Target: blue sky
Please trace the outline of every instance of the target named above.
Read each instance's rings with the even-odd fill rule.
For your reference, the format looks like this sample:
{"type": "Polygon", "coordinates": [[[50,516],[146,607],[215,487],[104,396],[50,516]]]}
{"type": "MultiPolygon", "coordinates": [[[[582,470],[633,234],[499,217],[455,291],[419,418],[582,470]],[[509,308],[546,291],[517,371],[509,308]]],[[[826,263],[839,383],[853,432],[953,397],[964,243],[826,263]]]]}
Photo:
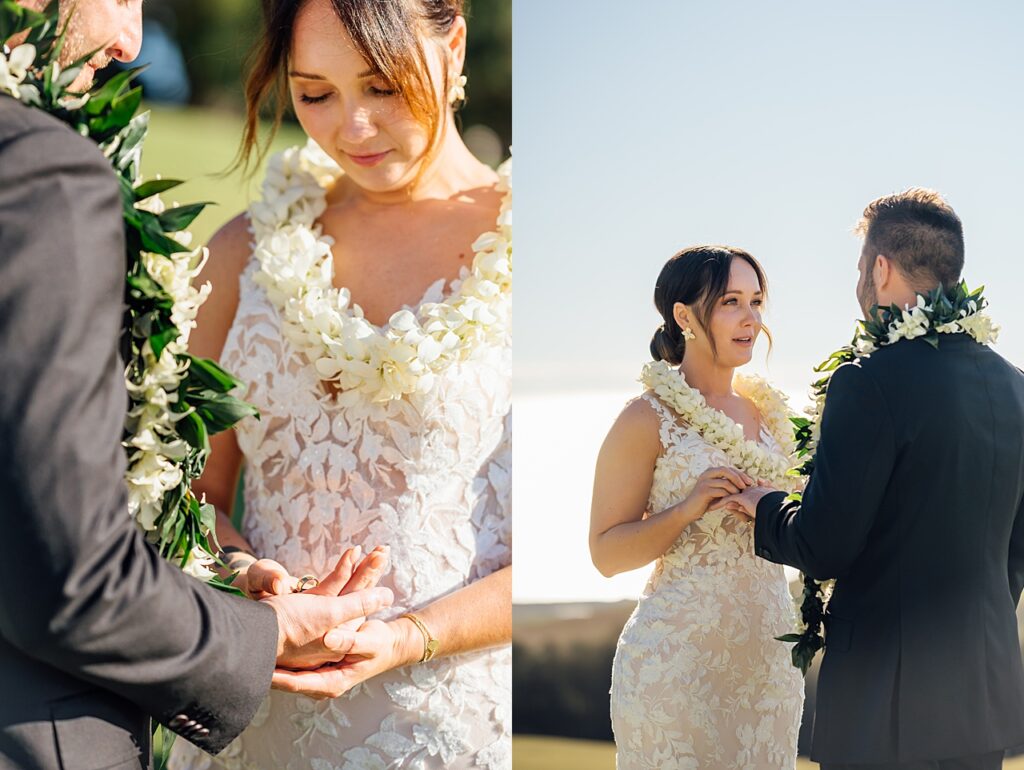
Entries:
{"type": "MultiPolygon", "coordinates": [[[[776,340],[768,362],[761,346],[752,367],[801,399],[816,362],[849,339],[858,310],[854,296],[859,243],[851,229],[871,199],[915,185],[935,188],[945,195],[964,221],[967,249],[965,276],[971,285],[986,284],[994,319],[1004,328],[998,351],[1019,365],[1024,362],[1024,304],[1018,295],[1024,273],[1021,222],[1024,217],[1024,58],[1018,37],[1024,26],[1024,4],[1004,2],[655,2],[612,3],[605,0],[516,0],[514,7],[514,139],[517,241],[515,343],[517,409],[515,518],[518,560],[552,559],[552,541],[574,548],[570,571],[591,570],[584,548],[593,457],[619,403],[632,392],[658,318],[651,303],[654,281],[663,262],[684,245],[725,242],[750,250],[765,266],[771,287],[768,320],[776,340]],[[584,392],[606,394],[599,406],[571,397],[584,392]],[[579,435],[597,436],[580,446],[579,435]]],[[[541,582],[516,584],[517,599],[533,600],[547,589],[541,582]]],[[[596,598],[582,583],[559,598],[596,598]]],[[[605,591],[605,598],[631,594],[635,581],[624,588],[605,591]]]]}
{"type": "Polygon", "coordinates": [[[1018,36],[1024,27],[1024,5],[1007,3],[892,2],[637,2],[516,0],[514,23],[514,143],[517,193],[516,368],[529,387],[550,385],[541,365],[567,366],[573,386],[619,386],[635,377],[657,319],[649,297],[660,265],[679,248],[701,242],[728,242],[748,249],[765,264],[773,292],[770,319],[778,341],[770,368],[805,368],[850,336],[859,243],[850,232],[865,204],[875,197],[914,185],[933,187],[946,195],[965,223],[968,248],[966,278],[990,286],[994,314],[1005,328],[1004,355],[1024,359],[1024,310],[1015,297],[1022,274],[1019,221],[1024,208],[1024,98],[1024,61],[1018,36]]]}

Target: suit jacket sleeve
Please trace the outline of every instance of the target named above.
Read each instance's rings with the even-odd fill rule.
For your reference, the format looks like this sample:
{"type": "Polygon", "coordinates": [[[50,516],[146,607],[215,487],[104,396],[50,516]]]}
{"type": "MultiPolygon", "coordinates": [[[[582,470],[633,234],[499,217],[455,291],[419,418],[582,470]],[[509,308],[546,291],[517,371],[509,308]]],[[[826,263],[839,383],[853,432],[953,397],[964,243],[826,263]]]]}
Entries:
{"type": "Polygon", "coordinates": [[[27,655],[125,698],[212,754],[220,750],[247,725],[268,690],[277,640],[277,620],[269,607],[221,593],[199,583],[156,555],[127,515],[122,435],[127,399],[118,347],[123,307],[124,237],[118,184],[99,149],[43,114],[25,109],[24,130],[0,134],[0,478],[4,492],[0,504],[0,634],[27,655]]]}
{"type": "Polygon", "coordinates": [[[768,494],[759,502],[755,524],[755,550],[762,558],[796,567],[819,580],[842,576],[862,551],[877,514],[895,462],[895,443],[893,423],[885,400],[871,374],[861,366],[846,364],[834,372],[826,400],[814,469],[800,503],[787,501],[785,493],[768,494]]]}

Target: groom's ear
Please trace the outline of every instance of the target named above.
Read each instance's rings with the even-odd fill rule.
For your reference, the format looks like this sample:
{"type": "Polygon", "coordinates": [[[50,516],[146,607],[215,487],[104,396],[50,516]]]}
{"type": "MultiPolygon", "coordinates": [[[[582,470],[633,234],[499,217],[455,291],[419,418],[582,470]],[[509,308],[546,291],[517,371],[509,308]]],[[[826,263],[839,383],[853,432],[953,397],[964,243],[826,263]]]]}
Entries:
{"type": "Polygon", "coordinates": [[[876,290],[883,290],[887,288],[892,277],[893,265],[891,260],[883,254],[876,255],[876,258],[872,270],[873,278],[876,290]]]}

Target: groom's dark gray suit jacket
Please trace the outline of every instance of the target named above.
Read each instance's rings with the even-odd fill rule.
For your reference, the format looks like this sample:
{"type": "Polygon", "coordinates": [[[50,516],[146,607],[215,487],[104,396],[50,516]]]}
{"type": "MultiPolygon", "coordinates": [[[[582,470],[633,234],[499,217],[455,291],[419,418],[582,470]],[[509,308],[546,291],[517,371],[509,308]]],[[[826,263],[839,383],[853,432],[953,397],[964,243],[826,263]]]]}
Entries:
{"type": "Polygon", "coordinates": [[[838,578],[826,625],[826,648],[818,684],[812,755],[816,761],[856,763],[901,762],[982,754],[1024,743],[1024,675],[1015,612],[1024,582],[1024,375],[991,350],[962,335],[942,335],[938,350],[919,338],[881,349],[859,364],[842,365],[834,374],[827,397],[815,467],[800,505],[786,501],[784,492],[763,497],[756,512],[755,549],[763,558],[797,567],[818,578],[838,578]]]}
{"type": "Polygon", "coordinates": [[[278,629],[272,609],[211,590],[158,557],[128,518],[124,480],[125,458],[120,442],[127,401],[118,341],[122,320],[125,253],[119,186],[99,148],[51,117],[0,96],[0,768],[92,769],[141,767],[149,763],[149,715],[213,754],[219,751],[247,725],[270,686],[278,629]]]}

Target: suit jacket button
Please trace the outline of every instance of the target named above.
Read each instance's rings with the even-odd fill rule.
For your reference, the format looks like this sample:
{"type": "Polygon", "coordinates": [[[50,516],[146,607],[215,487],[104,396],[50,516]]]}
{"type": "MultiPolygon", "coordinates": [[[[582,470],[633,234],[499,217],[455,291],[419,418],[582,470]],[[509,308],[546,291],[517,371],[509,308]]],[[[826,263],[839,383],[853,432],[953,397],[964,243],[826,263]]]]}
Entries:
{"type": "Polygon", "coordinates": [[[179,714],[169,721],[168,726],[172,729],[177,730],[182,728],[189,723],[187,716],[179,714]]]}
{"type": "Polygon", "coordinates": [[[209,736],[210,730],[204,727],[200,727],[195,733],[197,737],[204,738],[209,736]]]}
{"type": "Polygon", "coordinates": [[[766,559],[771,559],[772,555],[769,549],[766,548],[762,550],[762,557],[766,559]]]}

